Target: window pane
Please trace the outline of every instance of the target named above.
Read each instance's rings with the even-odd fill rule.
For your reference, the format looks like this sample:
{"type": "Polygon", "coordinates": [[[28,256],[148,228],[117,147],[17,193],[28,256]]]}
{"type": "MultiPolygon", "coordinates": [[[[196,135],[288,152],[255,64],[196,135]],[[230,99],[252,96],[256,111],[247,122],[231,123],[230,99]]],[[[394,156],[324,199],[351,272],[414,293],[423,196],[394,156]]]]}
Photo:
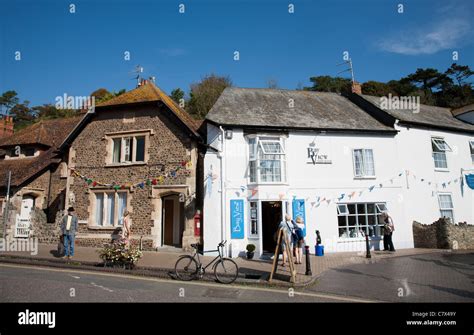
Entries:
{"type": "Polygon", "coordinates": [[[103,224],[103,211],[104,197],[102,193],[100,194],[96,194],[96,200],[95,219],[95,224],[98,226],[102,226],[103,224]]]}
{"type": "Polygon", "coordinates": [[[135,138],[136,140],[136,154],[135,161],[142,162],[145,160],[145,138],[144,136],[140,136],[135,138]]]}
{"type": "Polygon", "coordinates": [[[283,151],[281,147],[280,142],[273,142],[265,141],[261,141],[260,143],[262,146],[264,154],[279,154],[283,153],[283,151]]]}
{"type": "Polygon", "coordinates": [[[258,235],[258,211],[257,202],[250,202],[250,231],[251,235],[258,235]]]}
{"type": "Polygon", "coordinates": [[[249,160],[253,160],[256,159],[256,138],[250,138],[249,141],[249,160]]]}
{"type": "Polygon", "coordinates": [[[255,183],[256,181],[256,161],[250,161],[249,169],[250,175],[250,181],[251,183],[255,183]]]}
{"type": "Polygon", "coordinates": [[[358,222],[359,226],[366,226],[367,224],[367,219],[365,215],[358,215],[358,222]]]}
{"type": "Polygon", "coordinates": [[[365,171],[365,175],[370,176],[374,176],[375,174],[374,164],[373,153],[372,149],[366,149],[364,152],[365,154],[363,158],[365,171]]]}
{"type": "Polygon", "coordinates": [[[441,168],[446,169],[447,167],[447,163],[446,156],[445,152],[433,152],[433,157],[435,165],[435,168],[441,168]]]}
{"type": "Polygon", "coordinates": [[[367,212],[370,213],[375,213],[375,205],[373,204],[367,204],[367,212]]]}
{"type": "Polygon", "coordinates": [[[357,204],[357,213],[360,214],[364,214],[366,213],[365,204],[357,204]]]}
{"type": "Polygon", "coordinates": [[[110,225],[109,226],[114,224],[115,210],[115,194],[113,193],[107,193],[107,218],[106,225],[110,225]]]}
{"type": "Polygon", "coordinates": [[[113,139],[113,163],[118,163],[120,162],[121,152],[121,140],[120,138],[117,138],[113,139]]]}
{"type": "Polygon", "coordinates": [[[441,217],[445,217],[450,219],[451,223],[454,223],[454,219],[453,212],[452,210],[441,210],[441,217]]]}
{"type": "Polygon", "coordinates": [[[348,219],[349,226],[356,226],[357,222],[356,224],[356,217],[354,216],[349,216],[348,219]]]}
{"type": "Polygon", "coordinates": [[[123,214],[126,209],[127,193],[123,192],[119,192],[121,193],[118,193],[119,208],[118,209],[119,220],[118,224],[121,225],[123,225],[123,214]]]}
{"type": "Polygon", "coordinates": [[[355,214],[355,204],[348,204],[348,209],[350,214],[355,214]]]}
{"type": "Polygon", "coordinates": [[[440,194],[439,197],[440,208],[443,209],[452,209],[453,207],[453,205],[451,195],[447,194],[440,194]]]}
{"type": "Polygon", "coordinates": [[[346,227],[347,223],[346,225],[346,218],[348,217],[344,216],[339,216],[338,219],[338,226],[341,227],[346,227]]]}
{"type": "Polygon", "coordinates": [[[362,166],[362,150],[354,150],[353,155],[354,155],[355,173],[356,176],[361,176],[363,175],[362,166]]]}
{"type": "Polygon", "coordinates": [[[132,147],[131,138],[129,137],[123,139],[124,153],[124,160],[125,162],[129,162],[131,161],[132,153],[132,147]]]}
{"type": "Polygon", "coordinates": [[[349,236],[348,229],[344,228],[339,228],[339,237],[344,238],[350,237],[349,236]]]}

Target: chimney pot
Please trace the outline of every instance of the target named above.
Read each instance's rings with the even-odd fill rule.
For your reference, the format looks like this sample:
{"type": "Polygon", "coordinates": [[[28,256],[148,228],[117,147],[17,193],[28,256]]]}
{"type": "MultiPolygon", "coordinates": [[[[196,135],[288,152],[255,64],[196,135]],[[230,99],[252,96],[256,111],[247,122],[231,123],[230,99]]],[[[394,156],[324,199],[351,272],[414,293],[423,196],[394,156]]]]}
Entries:
{"type": "Polygon", "coordinates": [[[362,89],[361,84],[355,81],[352,83],[352,87],[351,89],[352,93],[358,94],[361,95],[362,93],[362,89]]]}

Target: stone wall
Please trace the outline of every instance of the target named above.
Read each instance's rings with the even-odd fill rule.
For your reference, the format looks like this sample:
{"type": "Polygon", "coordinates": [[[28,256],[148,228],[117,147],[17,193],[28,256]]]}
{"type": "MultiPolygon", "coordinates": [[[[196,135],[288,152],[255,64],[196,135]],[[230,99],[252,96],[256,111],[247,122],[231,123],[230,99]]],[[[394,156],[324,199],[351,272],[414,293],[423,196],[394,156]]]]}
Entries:
{"type": "Polygon", "coordinates": [[[469,225],[466,223],[452,224],[449,219],[442,218],[430,225],[424,225],[417,222],[413,222],[413,226],[414,244],[416,248],[427,248],[450,249],[474,249],[474,225],[469,225]]]}
{"type": "MultiPolygon", "coordinates": [[[[163,188],[169,186],[170,192],[178,185],[188,193],[189,200],[185,204],[182,243],[184,248],[196,241],[193,235],[193,218],[196,208],[196,201],[192,198],[196,193],[196,168],[198,159],[196,142],[165,107],[159,107],[156,103],[147,107],[117,107],[107,110],[99,110],[74,141],[69,152],[69,166],[81,174],[103,183],[128,183],[132,184],[143,182],[144,178],[161,176],[174,170],[184,161],[192,160],[192,167],[179,169],[175,177],[165,177],[163,184],[155,186],[163,188]],[[145,164],[136,164],[120,166],[110,166],[110,145],[107,138],[111,134],[139,131],[150,131],[149,140],[145,150],[145,157],[150,157],[145,164]]],[[[72,175],[69,179],[69,187],[67,196],[68,206],[73,206],[80,222],[78,235],[76,240],[79,245],[99,246],[112,238],[113,230],[95,226],[93,218],[95,210],[95,191],[109,192],[114,190],[101,188],[100,185],[88,184],[83,180],[72,175]]],[[[127,192],[127,208],[131,213],[131,240],[144,239],[144,250],[154,248],[161,235],[156,233],[156,216],[161,216],[161,208],[157,208],[151,184],[143,189],[126,187],[118,192],[127,192]],[[154,246],[150,238],[155,241],[154,246]]]]}

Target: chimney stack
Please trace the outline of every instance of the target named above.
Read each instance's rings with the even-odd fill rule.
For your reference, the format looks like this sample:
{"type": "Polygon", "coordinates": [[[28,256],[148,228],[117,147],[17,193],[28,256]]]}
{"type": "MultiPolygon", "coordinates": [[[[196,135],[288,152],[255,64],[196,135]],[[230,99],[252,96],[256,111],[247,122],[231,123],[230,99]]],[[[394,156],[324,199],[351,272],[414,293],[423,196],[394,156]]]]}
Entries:
{"type": "Polygon", "coordinates": [[[0,138],[4,138],[7,137],[12,136],[14,132],[14,127],[13,118],[12,116],[8,116],[2,115],[4,116],[0,116],[0,138]]]}
{"type": "Polygon", "coordinates": [[[352,87],[351,89],[352,93],[358,94],[361,95],[362,93],[362,89],[361,84],[355,81],[352,83],[352,87]]]}

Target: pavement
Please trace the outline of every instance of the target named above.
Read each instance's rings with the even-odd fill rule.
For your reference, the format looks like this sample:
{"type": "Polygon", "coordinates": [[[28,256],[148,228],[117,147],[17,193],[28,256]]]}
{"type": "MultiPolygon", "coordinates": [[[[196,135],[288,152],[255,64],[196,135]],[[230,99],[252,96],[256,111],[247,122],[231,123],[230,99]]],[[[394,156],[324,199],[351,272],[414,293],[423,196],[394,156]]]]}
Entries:
{"type": "MultiPolygon", "coordinates": [[[[450,253],[446,250],[430,249],[400,249],[393,253],[378,251],[372,251],[372,258],[367,259],[365,252],[353,252],[331,253],[319,258],[310,254],[311,275],[305,275],[306,269],[305,263],[295,266],[297,274],[295,283],[290,283],[290,274],[288,266],[283,268],[279,265],[271,285],[277,286],[292,286],[297,287],[312,285],[324,272],[345,266],[358,264],[367,266],[390,259],[411,256],[430,254],[439,254],[450,253]]],[[[57,268],[68,268],[85,269],[99,271],[113,271],[113,269],[101,267],[102,262],[98,255],[96,248],[84,247],[76,247],[74,259],[68,262],[56,256],[56,245],[38,244],[38,251],[36,255],[32,255],[28,252],[22,251],[14,251],[0,252],[0,263],[18,263],[34,265],[53,266],[57,268]]],[[[179,249],[168,249],[156,251],[145,251],[135,270],[118,270],[118,272],[146,276],[169,277],[174,270],[175,263],[179,256],[187,254],[179,249]]],[[[258,259],[248,260],[244,258],[235,258],[239,268],[239,277],[237,282],[244,283],[269,285],[268,280],[274,262],[270,259],[258,259]]],[[[203,264],[210,262],[214,257],[200,256],[203,264]]],[[[208,274],[206,279],[211,280],[212,274],[208,274]]]]}

